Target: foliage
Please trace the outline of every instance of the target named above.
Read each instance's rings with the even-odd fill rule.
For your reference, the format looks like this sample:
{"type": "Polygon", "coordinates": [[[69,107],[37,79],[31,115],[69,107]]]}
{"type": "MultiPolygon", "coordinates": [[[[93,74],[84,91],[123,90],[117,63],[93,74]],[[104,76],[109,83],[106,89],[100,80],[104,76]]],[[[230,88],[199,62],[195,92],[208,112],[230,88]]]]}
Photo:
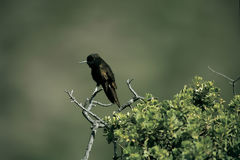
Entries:
{"type": "Polygon", "coordinates": [[[125,113],[117,113],[111,118],[105,116],[105,120],[109,123],[109,127],[104,129],[108,142],[110,143],[116,140],[119,146],[121,146],[123,150],[123,158],[129,160],[135,160],[176,159],[240,159],[240,95],[236,95],[230,102],[228,106],[220,96],[220,89],[214,86],[213,81],[205,81],[200,77],[195,77],[192,84],[184,87],[178,94],[174,96],[172,100],[165,100],[160,102],[152,97],[153,96],[147,93],[145,102],[142,102],[136,105],[130,112],[125,113]],[[151,101],[147,101],[150,97],[151,101]]]}

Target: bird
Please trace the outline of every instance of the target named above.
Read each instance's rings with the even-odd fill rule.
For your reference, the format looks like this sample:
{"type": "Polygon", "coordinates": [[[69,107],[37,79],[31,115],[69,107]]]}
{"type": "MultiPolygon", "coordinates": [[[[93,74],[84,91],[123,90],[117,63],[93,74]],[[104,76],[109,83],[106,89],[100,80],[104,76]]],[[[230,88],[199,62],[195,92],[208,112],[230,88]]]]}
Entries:
{"type": "Polygon", "coordinates": [[[117,87],[114,75],[109,65],[102,59],[98,53],[93,53],[87,56],[87,60],[79,63],[87,63],[88,65],[91,69],[91,73],[93,80],[97,83],[96,86],[98,87],[101,85],[106,95],[110,102],[116,104],[120,109],[120,105],[116,91],[117,87]]]}

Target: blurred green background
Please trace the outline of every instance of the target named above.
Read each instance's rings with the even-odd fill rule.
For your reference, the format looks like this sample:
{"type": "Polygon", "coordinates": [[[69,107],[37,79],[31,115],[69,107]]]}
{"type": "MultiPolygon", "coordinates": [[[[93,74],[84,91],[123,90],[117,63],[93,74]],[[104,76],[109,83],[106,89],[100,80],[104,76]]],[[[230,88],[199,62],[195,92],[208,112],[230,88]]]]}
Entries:
{"type": "MultiPolygon", "coordinates": [[[[88,54],[98,52],[110,65],[115,74],[118,87],[118,95],[121,103],[125,102],[132,96],[125,83],[128,78],[134,78],[133,86],[140,95],[151,93],[161,100],[170,98],[191,81],[195,75],[199,75],[208,80],[215,80],[217,86],[222,87],[223,97],[228,101],[232,96],[232,88],[225,79],[214,74],[207,69],[208,65],[218,71],[235,78],[240,75],[239,66],[239,25],[238,0],[203,0],[199,1],[187,0],[160,1],[156,0],[147,1],[141,0],[122,1],[42,0],[0,0],[0,7],[0,85],[1,102],[0,115],[0,160],[78,160],[82,158],[90,135],[90,125],[83,117],[80,110],[71,103],[63,90],[68,89],[75,89],[74,95],[82,102],[91,94],[96,85],[91,76],[89,67],[85,64],[77,64],[78,61],[85,60],[88,54]]],[[[113,154],[113,147],[107,143],[101,129],[98,132],[89,160],[100,160],[111,159],[113,154]]],[[[110,115],[118,107],[115,105],[108,108],[94,107],[93,112],[101,116],[110,115]]],[[[102,92],[95,99],[103,102],[109,102],[102,92]]],[[[238,94],[239,92],[240,84],[236,84],[238,94]]]]}

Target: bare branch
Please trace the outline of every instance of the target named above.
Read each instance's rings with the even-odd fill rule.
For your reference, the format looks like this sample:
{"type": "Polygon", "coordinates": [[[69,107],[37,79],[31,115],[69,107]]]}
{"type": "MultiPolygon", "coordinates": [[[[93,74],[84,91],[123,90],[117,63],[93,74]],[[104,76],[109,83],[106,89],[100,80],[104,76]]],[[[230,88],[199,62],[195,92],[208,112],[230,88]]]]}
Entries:
{"type": "Polygon", "coordinates": [[[98,91],[98,87],[96,87],[90,99],[89,98],[89,103],[91,103],[93,99],[99,92],[103,90],[101,87],[98,91]]]}
{"type": "MultiPolygon", "coordinates": [[[[103,90],[101,89],[98,90],[97,86],[92,94],[92,95],[89,100],[88,97],[84,104],[84,109],[87,105],[88,104],[89,104],[87,108],[85,108],[89,111],[92,109],[93,103],[92,104],[93,100],[93,99],[97,94],[98,93],[103,90]]],[[[93,124],[95,121],[89,116],[88,112],[87,112],[83,110],[82,113],[87,120],[93,125],[93,124]]]]}
{"type": "MultiPolygon", "coordinates": [[[[91,112],[92,107],[96,105],[102,106],[103,107],[107,107],[113,105],[111,104],[105,104],[98,101],[95,101],[94,99],[97,94],[103,90],[104,89],[98,89],[96,86],[96,88],[89,99],[87,98],[84,104],[84,106],[81,102],[80,104],[73,95],[73,90],[69,91],[65,91],[68,95],[72,103],[73,102],[74,103],[81,109],[84,116],[92,125],[92,129],[89,141],[83,160],[88,160],[90,152],[92,148],[96,133],[98,128],[102,128],[104,127],[108,128],[108,126],[106,122],[105,122],[99,117],[95,114],[91,112]]],[[[139,100],[143,100],[144,98],[138,95],[134,90],[131,85],[131,83],[133,79],[129,80],[128,78],[127,83],[128,87],[134,96],[125,104],[119,108],[118,112],[120,112],[127,107],[131,107],[131,106],[135,101],[139,100]]],[[[114,155],[113,159],[116,160],[122,156],[122,155],[119,157],[117,157],[117,144],[115,140],[114,142],[114,155]]]]}
{"type": "Polygon", "coordinates": [[[233,81],[236,82],[239,80],[240,80],[240,75],[237,79],[236,77],[236,80],[233,81]]]}
{"type": "Polygon", "coordinates": [[[230,81],[230,83],[232,86],[233,95],[237,94],[235,92],[235,84],[239,79],[240,81],[240,76],[234,80],[231,78],[221,73],[214,70],[210,67],[208,65],[208,69],[214,73],[216,73],[216,74],[221,76],[230,81]]]}
{"type": "Polygon", "coordinates": [[[90,152],[92,148],[95,137],[97,130],[99,127],[99,126],[98,122],[95,122],[92,128],[92,130],[89,141],[85,154],[83,159],[81,160],[88,160],[90,152]]]}
{"type": "Polygon", "coordinates": [[[133,98],[132,98],[125,104],[120,107],[117,112],[121,112],[123,110],[128,107],[131,107],[131,103],[132,105],[135,101],[139,100],[143,100],[144,98],[138,95],[134,90],[131,85],[131,83],[133,80],[134,79],[129,80],[128,78],[127,83],[128,87],[133,94],[134,95],[133,98]]]}
{"type": "Polygon", "coordinates": [[[92,103],[98,105],[102,107],[108,107],[114,104],[111,103],[107,104],[106,104],[96,101],[93,100],[92,103]]]}
{"type": "Polygon", "coordinates": [[[232,82],[234,82],[234,80],[227,76],[221,73],[217,72],[214,70],[209,66],[208,65],[208,69],[217,74],[227,79],[232,82]]]}
{"type": "Polygon", "coordinates": [[[95,105],[93,100],[96,95],[101,91],[103,90],[101,89],[99,89],[99,91],[97,87],[96,88],[92,94],[90,98],[85,101],[84,105],[81,104],[83,103],[79,103],[73,95],[73,90],[69,91],[65,91],[69,96],[71,100],[71,102],[75,103],[76,105],[82,109],[82,112],[84,116],[92,125],[92,130],[89,141],[85,154],[83,160],[88,160],[90,152],[92,148],[96,133],[98,128],[108,127],[107,126],[107,124],[100,118],[96,115],[89,110],[91,110],[93,105],[95,105]],[[97,120],[94,120],[90,117],[92,116],[97,120]]]}
{"type": "MultiPolygon", "coordinates": [[[[71,102],[75,103],[75,104],[83,110],[85,111],[92,116],[98,120],[98,121],[107,126],[107,124],[99,117],[97,115],[93,113],[89,110],[88,110],[85,108],[84,107],[81,102],[80,104],[73,95],[73,90],[70,91],[72,92],[66,91],[65,91],[69,96],[71,100],[71,102]]],[[[91,124],[93,122],[88,119],[91,124]]]]}
{"type": "Polygon", "coordinates": [[[140,99],[144,99],[144,98],[138,95],[134,90],[131,85],[131,83],[133,80],[134,79],[129,80],[128,78],[127,83],[127,84],[130,90],[133,94],[134,96],[140,98],[140,99]]]}

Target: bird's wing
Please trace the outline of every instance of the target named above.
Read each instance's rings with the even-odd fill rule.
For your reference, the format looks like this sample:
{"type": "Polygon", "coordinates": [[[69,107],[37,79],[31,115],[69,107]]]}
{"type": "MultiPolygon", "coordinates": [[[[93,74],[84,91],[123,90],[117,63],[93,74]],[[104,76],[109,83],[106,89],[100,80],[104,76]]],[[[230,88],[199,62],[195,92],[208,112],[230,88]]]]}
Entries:
{"type": "Polygon", "coordinates": [[[117,84],[116,86],[114,75],[111,69],[107,64],[104,64],[108,66],[106,66],[104,67],[101,63],[100,68],[100,72],[105,81],[109,82],[113,88],[117,89],[117,84]]]}

